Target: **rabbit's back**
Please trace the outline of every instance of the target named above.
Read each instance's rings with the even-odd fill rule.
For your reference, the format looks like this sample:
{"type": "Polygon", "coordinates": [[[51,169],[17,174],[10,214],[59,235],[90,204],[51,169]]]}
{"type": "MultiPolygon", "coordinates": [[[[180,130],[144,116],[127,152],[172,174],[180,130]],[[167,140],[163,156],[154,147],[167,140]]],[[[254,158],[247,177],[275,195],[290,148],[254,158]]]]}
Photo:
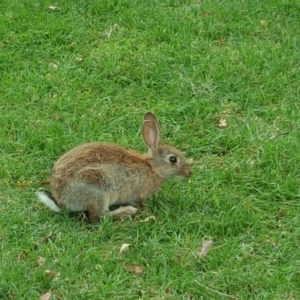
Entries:
{"type": "Polygon", "coordinates": [[[90,190],[94,193],[103,193],[109,200],[110,204],[119,203],[117,204],[132,202],[147,198],[151,194],[161,185],[162,180],[153,174],[153,170],[146,157],[129,152],[124,148],[118,145],[103,143],[89,143],[75,148],[69,151],[58,160],[54,166],[50,182],[51,191],[58,203],[64,205],[69,197],[73,198],[77,196],[82,199],[90,190]]]}

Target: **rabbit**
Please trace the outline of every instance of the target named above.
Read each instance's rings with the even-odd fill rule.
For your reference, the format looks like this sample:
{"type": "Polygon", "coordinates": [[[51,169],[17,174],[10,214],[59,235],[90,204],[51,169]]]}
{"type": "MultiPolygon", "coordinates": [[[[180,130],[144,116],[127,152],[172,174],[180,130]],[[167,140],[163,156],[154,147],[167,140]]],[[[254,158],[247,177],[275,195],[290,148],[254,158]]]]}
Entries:
{"type": "Polygon", "coordinates": [[[87,212],[88,221],[93,222],[106,215],[119,218],[136,214],[138,210],[144,208],[144,203],[146,199],[159,189],[162,184],[169,178],[189,178],[192,174],[192,170],[181,152],[175,148],[164,144],[161,139],[159,124],[155,115],[148,111],[144,116],[142,131],[144,142],[148,149],[148,153],[143,155],[135,151],[126,149],[116,144],[93,142],[77,146],[60,157],[54,165],[50,180],[50,186],[51,192],[41,191],[36,192],[38,199],[55,212],[59,212],[63,208],[71,212],[82,211],[87,212]],[[113,206],[118,207],[114,210],[109,209],[113,206]]]}

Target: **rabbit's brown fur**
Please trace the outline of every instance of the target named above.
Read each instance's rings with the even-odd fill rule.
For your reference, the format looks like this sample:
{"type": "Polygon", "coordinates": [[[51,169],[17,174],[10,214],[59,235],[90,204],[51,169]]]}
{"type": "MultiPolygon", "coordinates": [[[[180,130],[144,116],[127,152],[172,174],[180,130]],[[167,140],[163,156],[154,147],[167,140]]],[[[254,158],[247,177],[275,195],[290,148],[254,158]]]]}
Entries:
{"type": "MultiPolygon", "coordinates": [[[[54,166],[50,180],[50,186],[53,198],[51,205],[57,205],[57,211],[63,207],[70,211],[88,211],[89,221],[94,221],[106,214],[118,217],[135,214],[138,207],[143,207],[145,199],[158,190],[165,180],[172,177],[189,177],[192,171],[180,151],[170,146],[162,144],[160,135],[159,126],[155,116],[151,113],[147,113],[144,118],[143,131],[143,136],[145,143],[148,147],[148,154],[142,155],[134,151],[127,150],[119,145],[104,143],[90,143],[79,146],[71,150],[58,159],[54,166]],[[108,210],[111,205],[121,206],[113,211],[108,210]],[[170,157],[176,157],[177,162],[170,163],[170,157]]],[[[47,196],[38,191],[39,198],[48,206],[47,196]]]]}

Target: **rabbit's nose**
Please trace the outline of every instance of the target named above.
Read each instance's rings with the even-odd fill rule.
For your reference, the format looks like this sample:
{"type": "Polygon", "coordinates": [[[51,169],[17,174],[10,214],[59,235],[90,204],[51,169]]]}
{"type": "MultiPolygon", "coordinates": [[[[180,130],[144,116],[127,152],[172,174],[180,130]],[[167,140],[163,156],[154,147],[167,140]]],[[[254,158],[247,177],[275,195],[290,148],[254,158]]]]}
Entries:
{"type": "Polygon", "coordinates": [[[193,172],[192,171],[191,167],[188,167],[187,172],[186,172],[189,178],[191,176],[193,172]]]}
{"type": "Polygon", "coordinates": [[[182,169],[182,175],[183,173],[184,177],[188,177],[187,178],[191,176],[192,174],[192,169],[189,165],[185,165],[182,169]]]}

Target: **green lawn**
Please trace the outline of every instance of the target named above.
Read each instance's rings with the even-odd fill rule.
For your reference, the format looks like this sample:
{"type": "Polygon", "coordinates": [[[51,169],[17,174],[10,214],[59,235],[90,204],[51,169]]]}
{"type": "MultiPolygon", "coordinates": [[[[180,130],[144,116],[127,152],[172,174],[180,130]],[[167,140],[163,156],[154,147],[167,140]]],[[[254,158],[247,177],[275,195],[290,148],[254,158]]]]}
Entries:
{"type": "Polygon", "coordinates": [[[68,1],[2,0],[0,4],[0,279],[0,299],[38,299],[48,291],[52,299],[241,299],[300,299],[300,205],[299,180],[300,150],[300,2],[291,0],[276,1],[150,0],[68,1]],[[181,149],[193,162],[193,176],[188,180],[170,180],[147,203],[148,209],[132,219],[114,220],[108,218],[89,226],[79,217],[71,217],[65,212],[56,214],[37,201],[34,193],[41,182],[49,178],[53,164],[63,153],[75,146],[90,141],[107,141],[145,152],[141,134],[141,123],[144,112],[153,111],[160,120],[165,141],[181,149]],[[213,239],[213,244],[206,256],[199,258],[201,243],[213,239]],[[124,252],[119,252],[123,243],[131,244],[124,252]]]}

